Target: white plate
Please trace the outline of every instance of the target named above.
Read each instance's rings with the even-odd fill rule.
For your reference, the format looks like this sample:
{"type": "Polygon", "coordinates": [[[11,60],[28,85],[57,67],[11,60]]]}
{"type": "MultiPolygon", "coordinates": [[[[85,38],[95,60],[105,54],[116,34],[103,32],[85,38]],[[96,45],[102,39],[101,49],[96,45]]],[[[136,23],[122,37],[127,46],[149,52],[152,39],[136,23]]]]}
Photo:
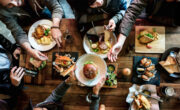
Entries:
{"type": "Polygon", "coordinates": [[[32,37],[32,33],[35,32],[35,28],[39,25],[44,25],[48,27],[51,27],[53,25],[52,22],[53,21],[42,19],[44,20],[40,20],[34,23],[30,28],[28,34],[28,39],[32,47],[40,51],[47,51],[53,48],[56,44],[57,43],[53,40],[50,45],[44,45],[38,44],[34,37],[32,37]]]}
{"type": "MultiPolygon", "coordinates": [[[[107,58],[107,54],[109,53],[103,54],[101,54],[94,52],[90,46],[90,44],[86,35],[85,35],[83,40],[83,44],[84,50],[87,52],[85,53],[92,54],[96,54],[100,56],[102,58],[107,58]]],[[[113,46],[117,41],[117,39],[114,33],[113,32],[109,32],[111,33],[110,42],[112,45],[113,46]]],[[[100,34],[104,32],[104,27],[102,26],[96,26],[95,29],[98,35],[99,34],[100,34]]],[[[92,28],[86,32],[89,34],[95,34],[94,29],[92,28]]]]}
{"type": "Polygon", "coordinates": [[[76,78],[77,78],[79,82],[85,85],[90,87],[94,86],[100,81],[102,77],[106,76],[107,70],[107,65],[105,61],[99,56],[92,54],[86,54],[82,56],[77,60],[76,66],[77,68],[75,71],[76,78]],[[93,64],[96,64],[98,69],[98,74],[94,79],[90,80],[85,77],[83,73],[84,62],[85,64],[87,61],[91,61],[95,63],[93,64]]]}

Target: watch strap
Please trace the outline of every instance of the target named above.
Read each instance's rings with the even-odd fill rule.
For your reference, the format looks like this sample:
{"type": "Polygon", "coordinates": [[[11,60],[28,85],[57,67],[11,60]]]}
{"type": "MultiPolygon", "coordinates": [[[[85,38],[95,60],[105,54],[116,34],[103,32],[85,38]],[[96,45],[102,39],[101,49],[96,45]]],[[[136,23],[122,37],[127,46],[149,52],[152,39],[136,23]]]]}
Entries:
{"type": "Polygon", "coordinates": [[[56,29],[60,29],[60,27],[58,26],[52,26],[51,29],[54,29],[52,28],[56,29]]]}

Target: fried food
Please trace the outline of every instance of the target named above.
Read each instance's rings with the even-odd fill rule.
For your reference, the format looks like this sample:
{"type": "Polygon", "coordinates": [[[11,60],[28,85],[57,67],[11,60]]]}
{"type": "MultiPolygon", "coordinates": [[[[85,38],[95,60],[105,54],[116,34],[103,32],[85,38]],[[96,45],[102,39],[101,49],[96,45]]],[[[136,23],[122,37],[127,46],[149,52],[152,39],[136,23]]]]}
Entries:
{"type": "Polygon", "coordinates": [[[156,72],[155,64],[152,63],[151,59],[146,58],[142,58],[140,62],[140,67],[137,67],[137,71],[141,73],[141,77],[144,81],[148,81],[155,76],[156,72]]]}
{"type": "Polygon", "coordinates": [[[56,71],[60,73],[60,75],[65,76],[71,72],[74,68],[75,64],[71,58],[67,56],[61,56],[57,54],[56,53],[55,65],[54,66],[56,70],[56,71]]]}
{"type": "Polygon", "coordinates": [[[155,69],[155,65],[152,65],[148,67],[145,69],[148,71],[154,71],[155,69]]]}
{"type": "Polygon", "coordinates": [[[149,67],[152,63],[152,62],[149,58],[146,63],[144,65],[145,67],[149,67]]]}
{"type": "Polygon", "coordinates": [[[47,27],[42,25],[38,25],[35,29],[35,32],[32,34],[38,44],[47,45],[51,44],[52,40],[53,41],[51,33],[50,28],[47,27]]]}
{"type": "Polygon", "coordinates": [[[145,65],[145,63],[146,63],[148,59],[147,58],[143,58],[142,60],[141,58],[141,65],[145,65]]]}
{"type": "Polygon", "coordinates": [[[144,30],[140,32],[138,38],[139,42],[143,44],[146,44],[147,49],[148,48],[152,48],[153,47],[147,44],[149,43],[150,43],[156,40],[158,40],[158,38],[159,34],[156,32],[151,32],[147,30],[144,30]]]}
{"type": "Polygon", "coordinates": [[[147,76],[150,78],[154,76],[155,75],[151,72],[149,71],[146,71],[145,74],[147,76]]]}
{"type": "Polygon", "coordinates": [[[35,33],[34,31],[33,36],[37,39],[39,39],[43,37],[44,35],[45,27],[41,25],[38,25],[35,29],[35,33]]]}
{"type": "Polygon", "coordinates": [[[136,105],[138,110],[142,109],[149,110],[150,110],[151,106],[150,102],[149,101],[145,96],[141,95],[137,95],[136,97],[135,95],[134,101],[136,105]]]}

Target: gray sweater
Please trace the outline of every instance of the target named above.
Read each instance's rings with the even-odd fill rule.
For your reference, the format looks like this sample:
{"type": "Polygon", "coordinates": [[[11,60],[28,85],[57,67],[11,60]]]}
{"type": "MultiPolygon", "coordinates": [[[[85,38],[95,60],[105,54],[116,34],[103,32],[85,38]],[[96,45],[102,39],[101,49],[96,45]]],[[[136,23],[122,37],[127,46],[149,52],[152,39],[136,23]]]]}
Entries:
{"type": "MultiPolygon", "coordinates": [[[[24,42],[28,42],[28,40],[27,35],[19,24],[18,25],[17,19],[21,17],[28,16],[31,18],[32,16],[23,9],[21,8],[23,7],[18,7],[8,8],[1,6],[0,7],[0,20],[4,23],[6,24],[7,28],[11,31],[13,36],[14,36],[16,40],[19,44],[23,44],[24,42]]],[[[45,6],[52,12],[52,18],[59,18],[61,19],[63,15],[63,11],[61,6],[58,2],[57,0],[27,0],[27,2],[31,8],[34,13],[39,16],[41,12],[45,6]]]]}

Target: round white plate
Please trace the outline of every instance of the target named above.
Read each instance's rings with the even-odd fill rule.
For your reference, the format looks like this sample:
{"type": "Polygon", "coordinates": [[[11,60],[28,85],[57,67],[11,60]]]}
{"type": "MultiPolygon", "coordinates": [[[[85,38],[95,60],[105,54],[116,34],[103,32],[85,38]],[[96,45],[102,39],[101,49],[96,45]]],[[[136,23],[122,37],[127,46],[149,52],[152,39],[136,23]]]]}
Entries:
{"type": "MultiPolygon", "coordinates": [[[[102,58],[105,59],[103,58],[107,58],[107,54],[109,53],[103,54],[101,54],[94,52],[90,46],[90,44],[86,35],[85,34],[83,41],[83,45],[84,49],[86,52],[86,53],[90,54],[94,54],[98,55],[102,58]]],[[[110,42],[112,45],[113,46],[117,41],[117,39],[114,33],[113,32],[109,32],[111,33],[110,42]]],[[[104,27],[102,26],[96,26],[95,29],[98,35],[99,34],[100,34],[104,32],[104,27]]],[[[91,27],[91,29],[86,32],[89,34],[95,34],[93,27],[92,29],[91,27]]]]}
{"type": "Polygon", "coordinates": [[[47,51],[53,48],[56,44],[57,43],[53,40],[50,45],[44,45],[38,44],[34,37],[32,35],[33,32],[35,32],[35,28],[39,25],[43,25],[50,28],[53,24],[52,21],[44,19],[42,20],[40,20],[34,23],[30,28],[28,34],[28,39],[32,47],[40,51],[47,51]]]}
{"type": "Polygon", "coordinates": [[[76,65],[77,69],[76,67],[75,73],[76,77],[80,83],[85,84],[83,85],[88,86],[90,87],[94,86],[100,81],[102,77],[106,76],[107,70],[107,65],[105,61],[99,56],[92,54],[87,54],[83,55],[77,60],[76,65]],[[98,74],[95,78],[91,80],[85,77],[83,73],[83,69],[84,65],[87,61],[91,61],[95,63],[93,64],[96,64],[98,69],[98,74]]]}

